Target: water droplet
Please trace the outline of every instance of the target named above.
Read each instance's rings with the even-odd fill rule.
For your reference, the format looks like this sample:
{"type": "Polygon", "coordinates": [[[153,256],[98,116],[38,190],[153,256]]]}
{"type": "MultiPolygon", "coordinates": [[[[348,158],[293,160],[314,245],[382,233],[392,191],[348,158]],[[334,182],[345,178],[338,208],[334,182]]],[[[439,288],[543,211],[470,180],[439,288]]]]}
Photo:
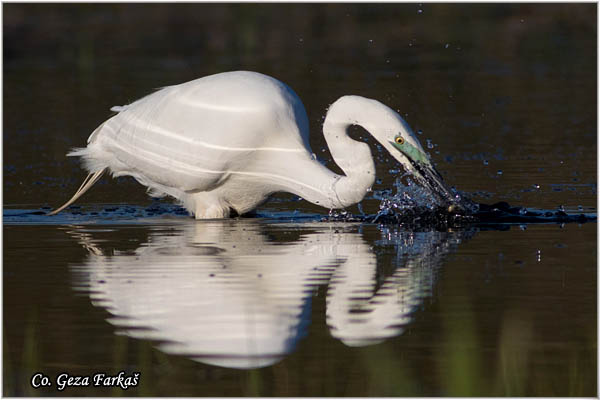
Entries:
{"type": "Polygon", "coordinates": [[[381,179],[377,179],[376,182],[377,184],[381,184],[382,182],[382,180],[381,179]]]}
{"type": "Polygon", "coordinates": [[[420,135],[424,132],[422,130],[418,130],[417,133],[418,134],[420,135]]]}
{"type": "Polygon", "coordinates": [[[578,205],[578,209],[579,211],[583,211],[583,207],[580,205],[578,205]]]}
{"type": "Polygon", "coordinates": [[[372,44],[373,43],[373,39],[369,39],[369,43],[372,44]]]}
{"type": "Polygon", "coordinates": [[[314,161],[315,159],[316,161],[317,157],[315,153],[313,153],[312,152],[311,157],[314,161]]]}
{"type": "Polygon", "coordinates": [[[421,10],[420,8],[417,12],[419,13],[417,14],[422,14],[423,12],[422,8],[421,10]]]}
{"type": "Polygon", "coordinates": [[[427,144],[427,148],[429,149],[433,149],[434,146],[430,139],[428,139],[426,140],[427,144]]]}
{"type": "Polygon", "coordinates": [[[540,189],[540,185],[538,184],[533,184],[533,186],[532,184],[533,188],[538,189],[540,189]]]}
{"type": "Polygon", "coordinates": [[[483,165],[489,165],[489,161],[487,160],[483,160],[483,165]]]}
{"type": "Polygon", "coordinates": [[[299,42],[303,42],[303,38],[301,36],[299,39],[299,42]]]}
{"type": "Polygon", "coordinates": [[[557,209],[562,212],[566,211],[565,210],[565,209],[563,205],[559,205],[557,209]]]}
{"type": "Polygon", "coordinates": [[[524,19],[520,19],[520,23],[524,23],[524,19]]]}
{"type": "Polygon", "coordinates": [[[502,175],[503,173],[503,171],[502,170],[498,170],[497,173],[498,175],[502,175]]]}
{"type": "Polygon", "coordinates": [[[525,215],[527,213],[527,209],[523,207],[522,206],[519,210],[519,214],[521,215],[525,215]]]}
{"type": "Polygon", "coordinates": [[[449,43],[446,43],[444,47],[444,48],[448,49],[446,48],[449,48],[450,44],[449,46],[449,43]]]}
{"type": "Polygon", "coordinates": [[[387,61],[386,59],[386,63],[390,63],[390,62],[389,58],[387,61]]]}

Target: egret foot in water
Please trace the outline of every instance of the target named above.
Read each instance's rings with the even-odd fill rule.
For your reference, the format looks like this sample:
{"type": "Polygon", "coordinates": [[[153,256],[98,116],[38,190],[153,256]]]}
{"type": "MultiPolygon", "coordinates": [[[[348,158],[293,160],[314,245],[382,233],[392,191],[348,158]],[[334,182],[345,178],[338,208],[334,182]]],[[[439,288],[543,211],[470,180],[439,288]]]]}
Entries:
{"type": "Polygon", "coordinates": [[[201,192],[193,195],[194,203],[194,214],[197,219],[214,219],[229,218],[231,209],[230,206],[222,203],[220,197],[209,192],[201,192]]]}

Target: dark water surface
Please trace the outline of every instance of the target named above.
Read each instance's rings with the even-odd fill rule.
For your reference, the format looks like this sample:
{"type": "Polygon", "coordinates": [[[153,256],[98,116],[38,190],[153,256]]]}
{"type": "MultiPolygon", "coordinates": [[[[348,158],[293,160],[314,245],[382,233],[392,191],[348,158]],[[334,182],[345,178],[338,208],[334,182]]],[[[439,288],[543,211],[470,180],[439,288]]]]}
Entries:
{"type": "MultiPolygon", "coordinates": [[[[178,209],[148,198],[143,187],[128,178],[105,178],[74,207],[53,218],[41,214],[69,198],[85,175],[76,160],[64,157],[69,148],[83,145],[91,132],[110,115],[109,107],[131,102],[156,88],[223,71],[245,69],[267,73],[289,84],[304,101],[311,125],[311,146],[335,170],[320,131],[326,107],[344,93],[376,98],[402,113],[432,157],[447,182],[480,203],[508,202],[512,205],[595,215],[597,198],[596,4],[422,5],[415,4],[374,5],[233,5],[4,4],[3,181],[3,395],[128,396],[595,396],[597,392],[597,223],[570,223],[470,225],[457,229],[409,228],[393,224],[322,222],[328,211],[282,193],[262,207],[254,218],[196,222],[178,209]],[[140,385],[125,392],[119,388],[31,388],[31,377],[39,371],[53,379],[64,371],[72,375],[115,374],[141,372],[140,385]]],[[[361,206],[365,213],[375,215],[387,190],[395,191],[396,169],[370,140],[381,180],[361,206]]],[[[361,214],[356,205],[347,211],[361,214]]]]}

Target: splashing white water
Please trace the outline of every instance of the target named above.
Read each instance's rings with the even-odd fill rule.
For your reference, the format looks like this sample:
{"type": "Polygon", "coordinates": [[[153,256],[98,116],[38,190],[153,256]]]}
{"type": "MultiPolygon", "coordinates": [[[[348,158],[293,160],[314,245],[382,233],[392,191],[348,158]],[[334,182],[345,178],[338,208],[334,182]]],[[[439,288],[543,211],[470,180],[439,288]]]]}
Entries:
{"type": "Polygon", "coordinates": [[[412,173],[410,172],[404,172],[401,176],[397,177],[393,185],[395,189],[387,189],[375,191],[372,196],[380,201],[380,204],[376,219],[381,216],[397,214],[407,210],[433,211],[440,208],[447,208],[448,213],[460,209],[472,213],[477,212],[478,206],[454,188],[451,188],[453,198],[447,199],[450,204],[446,204],[434,193],[429,189],[416,183],[412,173]],[[452,207],[457,205],[457,209],[452,207]]]}

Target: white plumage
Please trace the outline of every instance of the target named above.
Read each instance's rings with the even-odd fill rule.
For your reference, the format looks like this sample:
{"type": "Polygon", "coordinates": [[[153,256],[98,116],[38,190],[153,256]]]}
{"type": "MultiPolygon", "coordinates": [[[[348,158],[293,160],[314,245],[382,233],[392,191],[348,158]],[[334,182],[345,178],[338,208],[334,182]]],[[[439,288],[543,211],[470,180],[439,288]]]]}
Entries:
{"type": "Polygon", "coordinates": [[[376,101],[357,96],[344,96],[331,105],[324,123],[324,134],[334,159],[346,176],[336,174],[321,165],[314,157],[309,144],[308,119],[301,101],[291,88],[276,79],[254,72],[238,71],[218,74],[159,90],[131,104],[112,108],[117,114],[100,125],[89,137],[87,147],[75,149],[68,155],[81,157],[90,174],[71,200],[51,214],[55,214],[73,202],[92,186],[107,169],[114,176],[129,175],[148,187],[153,196],[168,195],[178,199],[197,219],[229,217],[231,209],[240,214],[253,210],[275,192],[291,192],[313,203],[330,208],[343,208],[361,201],[375,180],[375,168],[368,145],[350,139],[345,132],[349,125],[362,125],[401,163],[432,188],[446,190],[410,128],[395,111],[376,101]]]}

